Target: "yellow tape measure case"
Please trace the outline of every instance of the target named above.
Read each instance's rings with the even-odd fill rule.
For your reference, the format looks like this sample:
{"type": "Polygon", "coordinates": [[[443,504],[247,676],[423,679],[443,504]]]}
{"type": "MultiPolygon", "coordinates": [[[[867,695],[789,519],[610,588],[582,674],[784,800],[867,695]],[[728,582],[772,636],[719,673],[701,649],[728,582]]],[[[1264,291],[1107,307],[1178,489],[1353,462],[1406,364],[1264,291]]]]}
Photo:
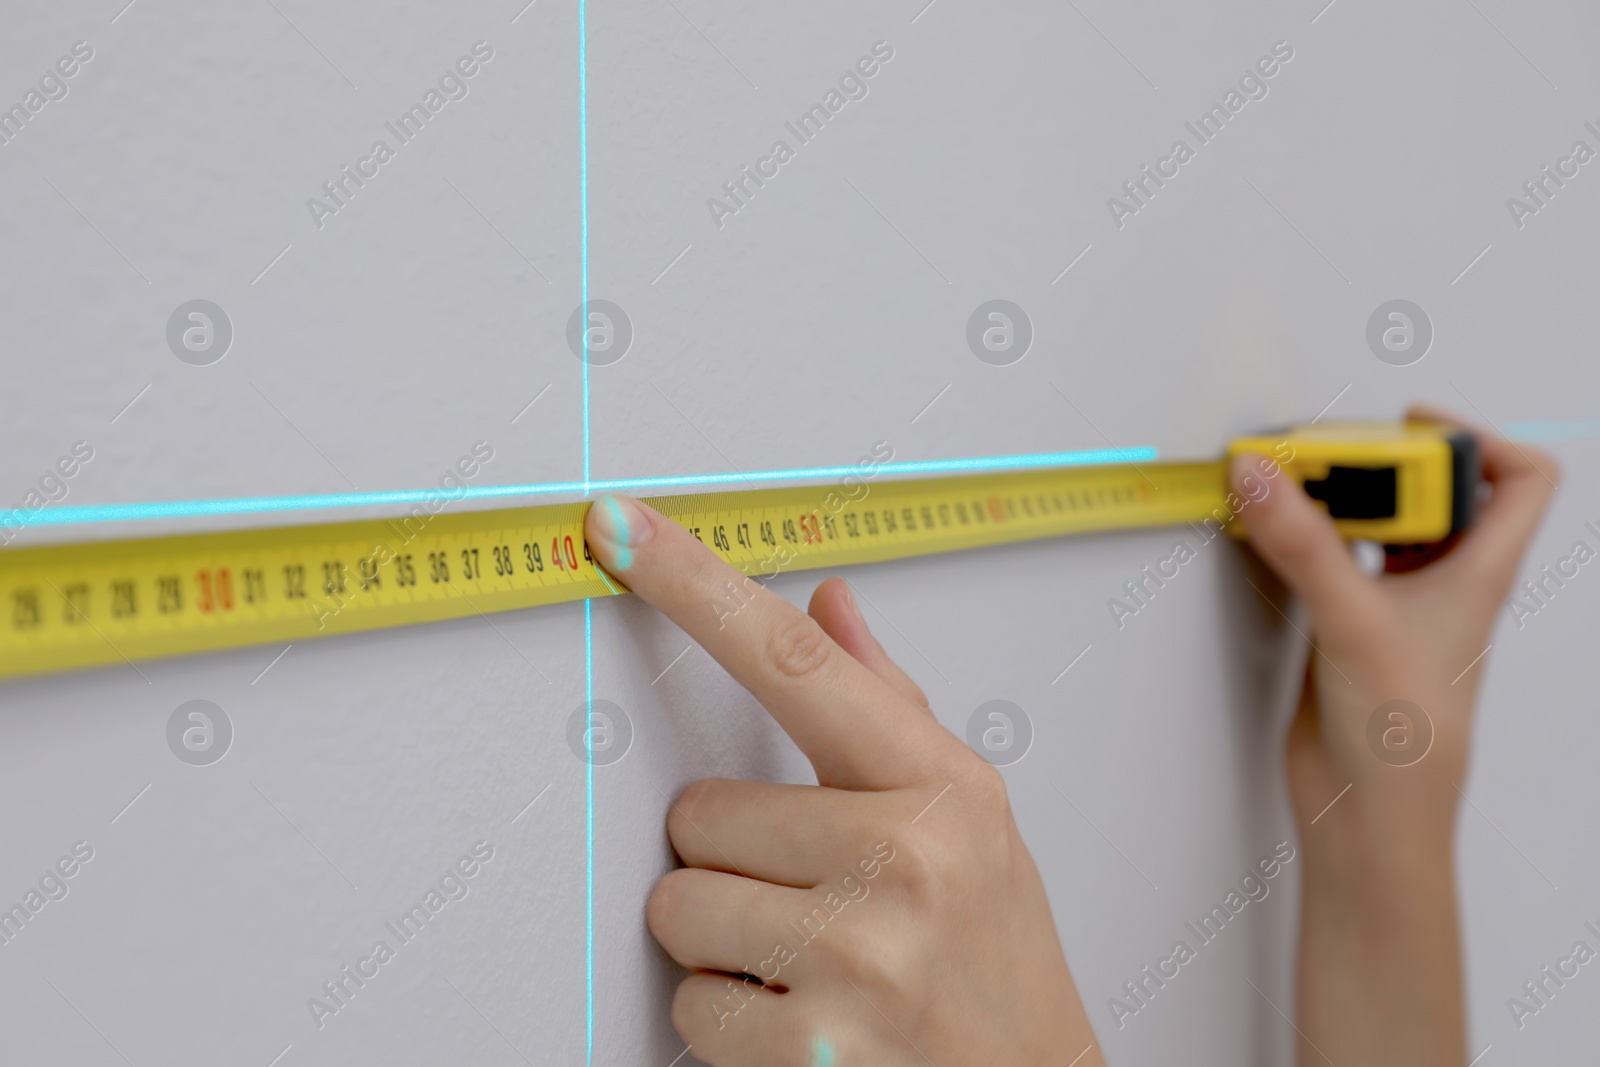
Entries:
{"type": "MultiPolygon", "coordinates": [[[[1272,458],[1329,512],[1344,538],[1376,541],[1390,546],[1441,542],[1466,527],[1472,519],[1481,472],[1477,440],[1468,432],[1438,423],[1416,421],[1407,423],[1353,422],[1318,424],[1238,439],[1231,443],[1228,454],[1253,453],[1272,458]]],[[[1236,522],[1230,529],[1238,536],[1243,533],[1236,522]]]]}

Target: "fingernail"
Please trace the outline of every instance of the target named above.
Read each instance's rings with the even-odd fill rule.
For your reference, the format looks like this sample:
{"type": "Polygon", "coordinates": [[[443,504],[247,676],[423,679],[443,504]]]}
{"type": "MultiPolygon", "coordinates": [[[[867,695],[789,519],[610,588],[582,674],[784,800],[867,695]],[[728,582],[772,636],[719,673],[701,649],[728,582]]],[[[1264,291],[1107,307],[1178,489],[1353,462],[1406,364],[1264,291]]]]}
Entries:
{"type": "Polygon", "coordinates": [[[631,566],[632,549],[648,541],[653,535],[653,525],[640,504],[628,498],[606,495],[598,499],[593,506],[593,532],[601,547],[613,557],[611,565],[613,569],[624,570],[631,566]]]}
{"type": "Polygon", "coordinates": [[[846,600],[848,605],[859,621],[865,622],[864,617],[854,596],[853,590],[847,581],[843,583],[846,591],[846,600]]]}

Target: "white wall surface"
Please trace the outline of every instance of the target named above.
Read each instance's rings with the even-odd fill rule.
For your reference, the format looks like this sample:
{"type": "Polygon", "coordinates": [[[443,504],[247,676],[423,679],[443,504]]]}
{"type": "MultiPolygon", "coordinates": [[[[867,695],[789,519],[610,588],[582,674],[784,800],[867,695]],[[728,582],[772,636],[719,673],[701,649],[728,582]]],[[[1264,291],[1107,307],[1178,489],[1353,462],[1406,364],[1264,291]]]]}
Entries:
{"type": "MultiPolygon", "coordinates": [[[[1505,202],[1581,139],[1600,151],[1600,14],[1574,2],[1036,3],[729,5],[697,0],[609,0],[588,10],[589,266],[592,294],[625,307],[637,333],[626,359],[592,373],[592,462],[596,478],[850,463],[883,439],[905,460],[1148,443],[1172,456],[1215,455],[1231,434],[1317,415],[1389,417],[1417,397],[1496,422],[1597,416],[1593,318],[1600,180],[1587,165],[1519,228],[1505,202]],[[1294,51],[1254,100],[1119,229],[1106,202],[1136,176],[1280,40],[1294,51]],[[894,51],[855,99],[719,229],[705,201],[772,146],[877,41],[894,51]],[[1028,356],[1006,368],[980,363],[963,339],[972,308],[999,296],[1023,306],[1037,334],[1028,356]],[[1437,334],[1420,363],[1392,367],[1367,348],[1368,315],[1395,297],[1421,304],[1437,334]]],[[[580,365],[563,341],[581,279],[578,9],[568,0],[362,3],[13,1],[0,10],[0,105],[20,100],[78,40],[95,54],[0,152],[0,493],[9,507],[77,440],[94,447],[65,504],[429,486],[479,439],[495,448],[483,484],[573,479],[582,466],[580,365]],[[316,226],[305,201],[369,146],[479,40],[494,58],[336,214],[316,226]],[[168,315],[196,297],[221,305],[237,334],[225,359],[204,368],[178,361],[164,339],[168,315]]],[[[581,1063],[586,1050],[584,766],[566,746],[566,719],[584,698],[582,610],[572,605],[388,632],[104,670],[0,685],[0,901],[9,905],[79,840],[94,856],[0,954],[0,1061],[82,1064],[581,1063]],[[320,1029],[305,1004],[479,840],[495,850],[469,889],[320,1029]],[[190,767],[167,749],[167,718],[192,698],[225,708],[236,736],[220,763],[190,767]]],[[[1182,534],[1156,531],[1036,544],[850,571],[878,633],[958,733],[983,701],[1012,699],[1033,719],[1036,743],[1006,778],[1047,882],[1074,972],[1111,1064],[1285,1062],[1295,869],[1121,1031],[1104,1003],[1288,834],[1277,765],[1286,694],[1306,649],[1245,578],[1273,588],[1234,545],[1214,545],[1120,632],[1104,602],[1182,534]]],[[[1572,1062],[1600,1037],[1600,978],[1585,974],[1519,1031],[1504,1002],[1600,919],[1600,865],[1592,846],[1599,728],[1589,662],[1600,616],[1600,577],[1584,573],[1519,630],[1508,614],[1494,640],[1460,839],[1474,1052],[1492,1064],[1572,1062]]],[[[625,759],[596,771],[594,1063],[668,1064],[682,1049],[665,1016],[677,972],[644,931],[643,900],[672,859],[662,827],[669,796],[705,774],[805,780],[809,770],[763,712],[697,649],[681,633],[637,602],[595,605],[595,694],[626,708],[637,733],[625,759]]],[[[1593,435],[1557,443],[1566,485],[1527,565],[1553,563],[1600,518],[1593,435]]],[[[132,532],[82,527],[25,532],[18,544],[132,532]]],[[[802,603],[817,575],[776,583],[802,603]]]]}

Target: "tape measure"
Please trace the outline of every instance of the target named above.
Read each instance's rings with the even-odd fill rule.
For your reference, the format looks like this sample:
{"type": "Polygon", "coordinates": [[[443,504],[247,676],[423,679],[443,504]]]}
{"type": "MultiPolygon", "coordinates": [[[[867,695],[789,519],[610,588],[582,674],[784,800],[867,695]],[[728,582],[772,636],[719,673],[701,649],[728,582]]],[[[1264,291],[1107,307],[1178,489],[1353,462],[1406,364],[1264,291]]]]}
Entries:
{"type": "MultiPolygon", "coordinates": [[[[583,537],[587,502],[452,514],[0,550],[0,679],[494,613],[626,592],[594,562],[583,537]]],[[[1191,523],[1224,530],[1256,494],[1230,490],[1226,460],[1113,465],[879,482],[864,474],[833,485],[645,498],[646,503],[684,526],[736,568],[752,576],[895,559],[1069,534],[1191,523]]],[[[1264,492],[1285,472],[1323,502],[1346,536],[1403,545],[1439,541],[1468,523],[1479,475],[1474,438],[1430,423],[1317,425],[1234,441],[1228,453],[1253,452],[1267,458],[1259,480],[1264,492]]]]}

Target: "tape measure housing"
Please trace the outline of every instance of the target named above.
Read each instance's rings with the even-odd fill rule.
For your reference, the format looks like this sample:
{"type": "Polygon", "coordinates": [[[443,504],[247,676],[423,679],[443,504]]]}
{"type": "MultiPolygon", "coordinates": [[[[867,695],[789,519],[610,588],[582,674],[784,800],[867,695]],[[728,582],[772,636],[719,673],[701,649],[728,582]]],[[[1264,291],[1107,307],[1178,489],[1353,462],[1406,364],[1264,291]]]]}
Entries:
{"type": "Polygon", "coordinates": [[[1481,471],[1476,439],[1469,433],[1435,423],[1418,421],[1401,424],[1358,422],[1318,424],[1238,439],[1230,445],[1228,456],[1250,451],[1277,459],[1285,470],[1328,510],[1347,539],[1371,540],[1388,545],[1436,543],[1465,528],[1471,521],[1481,471]]]}

